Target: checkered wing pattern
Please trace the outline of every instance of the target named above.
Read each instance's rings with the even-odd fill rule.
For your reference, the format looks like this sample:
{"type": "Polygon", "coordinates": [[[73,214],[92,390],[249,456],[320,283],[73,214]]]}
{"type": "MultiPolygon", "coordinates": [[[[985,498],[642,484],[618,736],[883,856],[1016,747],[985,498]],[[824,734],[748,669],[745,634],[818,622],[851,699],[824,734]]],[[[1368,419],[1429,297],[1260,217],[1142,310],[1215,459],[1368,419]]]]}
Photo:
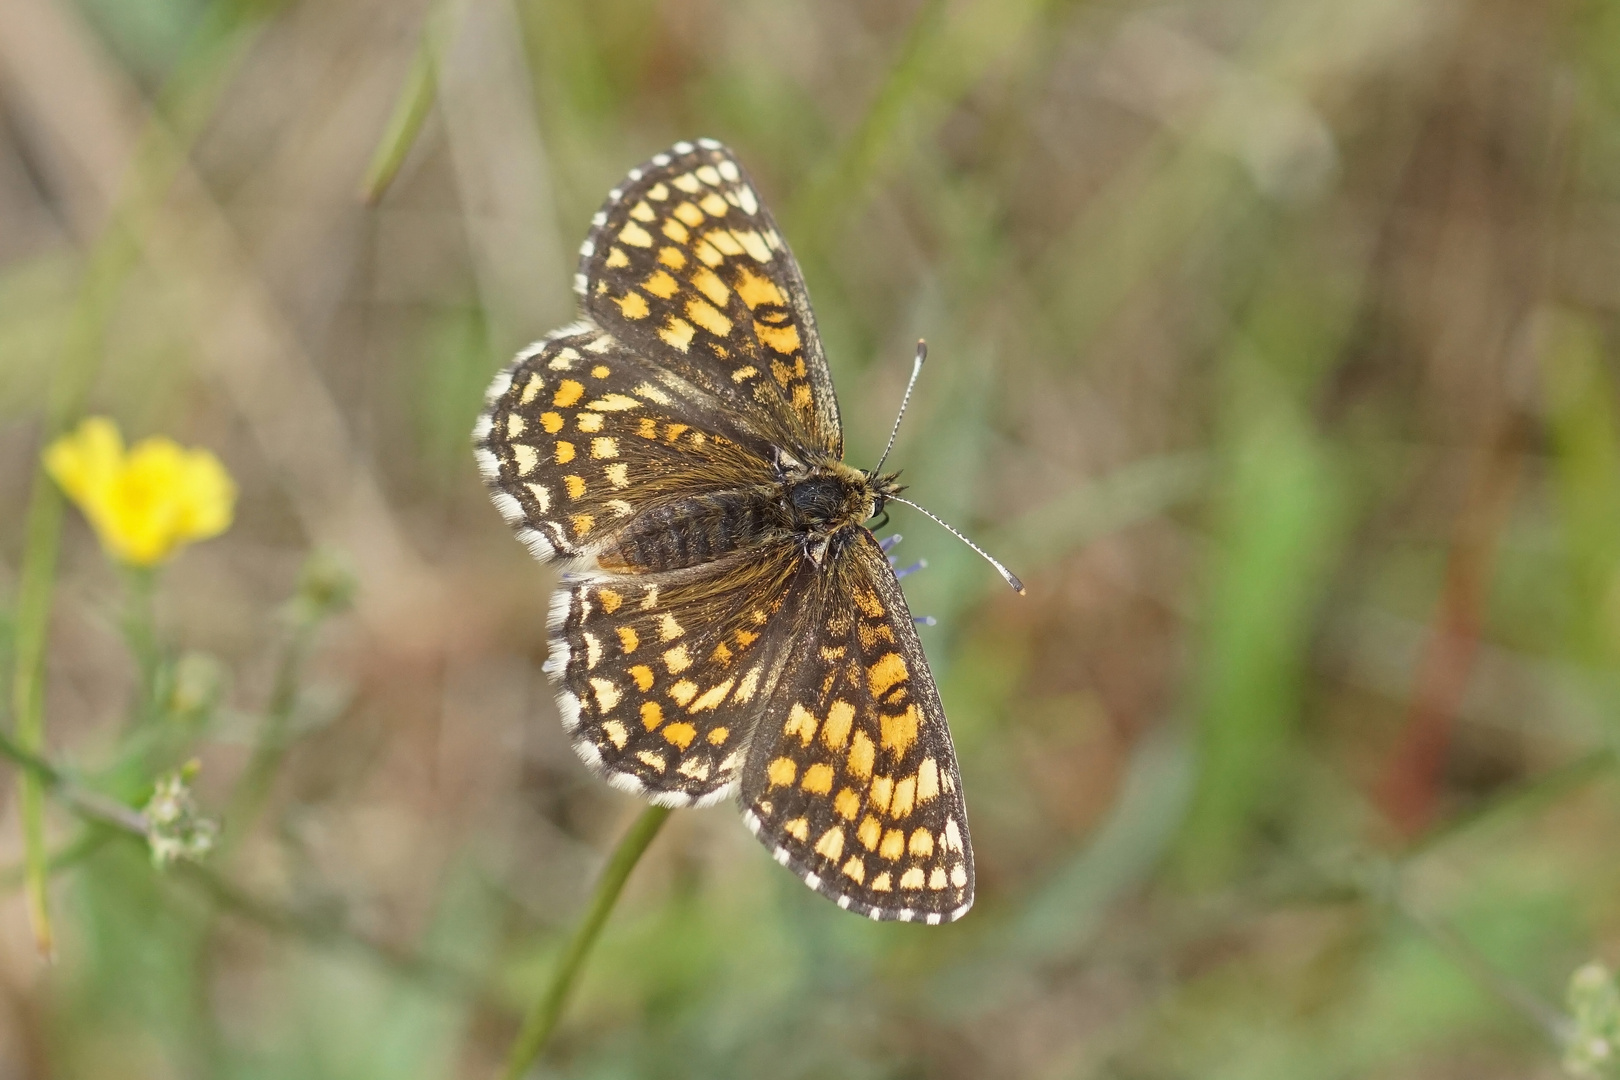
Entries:
{"type": "MultiPolygon", "coordinates": [[[[607,334],[587,324],[576,324],[526,349],[493,383],[475,433],[475,453],[498,508],[537,559],[562,558],[571,568],[599,568],[604,553],[611,564],[614,538],[637,513],[672,501],[770,480],[769,450],[705,393],[672,373],[646,364],[607,334]]],[[[615,570],[632,569],[614,562],[615,570]]]]}
{"type": "Polygon", "coordinates": [[[554,596],[551,617],[551,651],[546,668],[555,686],[564,723],[583,759],[612,783],[665,806],[706,805],[734,792],[761,709],[771,696],[786,647],[791,646],[795,607],[809,573],[796,544],[784,540],[696,567],[667,573],[598,576],[567,582],[554,596]]]}
{"type": "Polygon", "coordinates": [[[711,139],[682,143],[631,171],[623,185],[611,192],[582,247],[576,285],[589,318],[635,352],[700,387],[775,444],[791,450],[811,449],[842,457],[842,433],[834,391],[799,267],[743,169],[727,149],[711,139]]]}
{"type": "Polygon", "coordinates": [[[973,900],[973,864],[959,774],[944,712],[896,576],[871,532],[861,529],[815,581],[798,614],[797,647],[787,656],[750,747],[740,790],[749,826],[781,862],[842,907],[881,920],[950,922],[966,912],[973,900]]]}

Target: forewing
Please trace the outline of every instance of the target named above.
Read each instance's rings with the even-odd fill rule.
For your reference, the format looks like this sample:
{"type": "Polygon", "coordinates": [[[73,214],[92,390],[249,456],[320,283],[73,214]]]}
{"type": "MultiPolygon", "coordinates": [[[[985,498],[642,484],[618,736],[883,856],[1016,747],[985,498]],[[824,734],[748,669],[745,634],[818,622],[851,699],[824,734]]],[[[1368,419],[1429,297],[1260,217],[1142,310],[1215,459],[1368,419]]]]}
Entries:
{"type": "Polygon", "coordinates": [[[668,499],[739,488],[771,479],[770,448],[747,433],[710,395],[675,375],[646,365],[605,332],[586,322],[563,329],[523,351],[493,382],[474,434],[476,456],[497,507],[536,558],[580,560],[641,511],[668,499]]]}
{"type": "Polygon", "coordinates": [[[711,139],[682,143],[630,172],[622,186],[611,192],[583,245],[576,285],[587,313],[634,352],[704,388],[752,423],[762,436],[788,450],[813,449],[841,458],[842,436],[835,396],[801,272],[769,212],[760,204],[756,189],[729,150],[711,139]]]}
{"type": "Polygon", "coordinates": [[[746,757],[749,739],[778,675],[808,566],[789,537],[722,560],[681,571],[631,575],[600,575],[564,581],[552,600],[550,654],[545,668],[555,687],[564,723],[581,758],[615,785],[671,807],[718,801],[732,790],[746,757]]]}
{"type": "Polygon", "coordinates": [[[973,902],[973,863],[959,775],[945,716],[897,579],[874,537],[860,528],[854,541],[830,558],[800,614],[796,649],[787,661],[762,714],[743,773],[741,794],[747,823],[778,860],[840,906],[874,918],[936,923],[958,919],[973,902]]]}

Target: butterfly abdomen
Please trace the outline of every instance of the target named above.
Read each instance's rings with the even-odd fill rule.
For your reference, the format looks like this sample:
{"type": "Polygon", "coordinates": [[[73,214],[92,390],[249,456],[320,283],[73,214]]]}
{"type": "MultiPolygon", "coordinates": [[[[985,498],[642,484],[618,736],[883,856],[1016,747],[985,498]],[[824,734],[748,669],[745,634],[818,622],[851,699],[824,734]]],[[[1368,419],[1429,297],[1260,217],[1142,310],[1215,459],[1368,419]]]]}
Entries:
{"type": "Polygon", "coordinates": [[[714,561],[784,529],[788,525],[777,490],[767,485],[675,500],[651,507],[626,526],[597,560],[604,568],[626,572],[654,572],[682,569],[714,561]]]}

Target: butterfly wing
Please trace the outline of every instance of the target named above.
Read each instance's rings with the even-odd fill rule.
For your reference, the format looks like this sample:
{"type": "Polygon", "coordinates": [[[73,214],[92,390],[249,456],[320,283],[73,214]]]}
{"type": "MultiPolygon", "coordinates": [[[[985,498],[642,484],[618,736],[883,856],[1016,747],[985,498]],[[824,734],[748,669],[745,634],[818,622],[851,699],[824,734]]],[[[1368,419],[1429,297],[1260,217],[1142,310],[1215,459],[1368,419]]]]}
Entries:
{"type": "Polygon", "coordinates": [[[842,458],[842,435],[836,399],[800,269],[750,179],[730,151],[711,139],[681,143],[632,171],[597,213],[582,249],[576,288],[587,316],[636,354],[702,388],[772,442],[788,450],[809,449],[842,458]]]}
{"type": "Polygon", "coordinates": [[[877,918],[938,923],[959,918],[973,903],[973,860],[959,775],[945,715],[898,581],[874,536],[858,528],[853,539],[831,556],[796,609],[798,648],[785,658],[749,749],[740,787],[748,825],[781,862],[842,907],[877,918]]]}
{"type": "Polygon", "coordinates": [[[679,571],[623,575],[597,574],[565,581],[553,597],[548,674],[554,683],[564,724],[582,758],[612,783],[669,807],[710,803],[730,794],[747,758],[747,748],[764,704],[773,692],[810,572],[797,544],[787,538],[679,571]]]}
{"type": "Polygon", "coordinates": [[[608,334],[584,322],[564,329],[526,349],[489,387],[486,409],[474,430],[475,455],[498,508],[537,559],[564,559],[572,569],[596,568],[595,559],[637,515],[679,499],[748,487],[771,479],[770,447],[749,434],[746,425],[718,405],[708,394],[672,373],[646,365],[608,334]]]}

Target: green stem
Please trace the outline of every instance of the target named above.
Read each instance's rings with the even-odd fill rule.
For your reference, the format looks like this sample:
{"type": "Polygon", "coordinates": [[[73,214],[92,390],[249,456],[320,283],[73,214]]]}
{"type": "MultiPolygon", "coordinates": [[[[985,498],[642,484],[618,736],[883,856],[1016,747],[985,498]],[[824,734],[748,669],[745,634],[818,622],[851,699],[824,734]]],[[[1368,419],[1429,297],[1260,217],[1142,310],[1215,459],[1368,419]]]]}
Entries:
{"type": "Polygon", "coordinates": [[[245,836],[263,807],[288,745],[287,730],[297,703],[302,668],[319,626],[319,617],[298,622],[286,643],[278,667],[272,691],[251,757],[235,787],[224,821],[225,833],[221,840],[221,858],[245,836]]]}
{"type": "Polygon", "coordinates": [[[671,812],[667,807],[649,806],[638,817],[619,842],[604,868],[587,911],[575,930],[547,988],[526,1018],[523,1028],[509,1054],[501,1080],[520,1080],[544,1049],[587,957],[615,904],[630,873],[671,812]]]}
{"type": "MultiPolygon", "coordinates": [[[[62,497],[42,468],[36,469],[27,514],[27,530],[18,607],[13,695],[14,735],[17,749],[37,758],[45,744],[44,697],[44,663],[63,509],[62,497]]],[[[48,959],[55,953],[47,900],[49,863],[44,834],[44,782],[36,772],[26,770],[20,779],[19,803],[24,842],[24,880],[28,914],[39,952],[48,959]]]]}
{"type": "Polygon", "coordinates": [[[379,202],[395,178],[418,137],[437,94],[437,57],[443,12],[436,8],[430,12],[421,32],[417,50],[385,132],[374,153],[361,186],[361,196],[367,204],[374,205],[379,202]]]}

